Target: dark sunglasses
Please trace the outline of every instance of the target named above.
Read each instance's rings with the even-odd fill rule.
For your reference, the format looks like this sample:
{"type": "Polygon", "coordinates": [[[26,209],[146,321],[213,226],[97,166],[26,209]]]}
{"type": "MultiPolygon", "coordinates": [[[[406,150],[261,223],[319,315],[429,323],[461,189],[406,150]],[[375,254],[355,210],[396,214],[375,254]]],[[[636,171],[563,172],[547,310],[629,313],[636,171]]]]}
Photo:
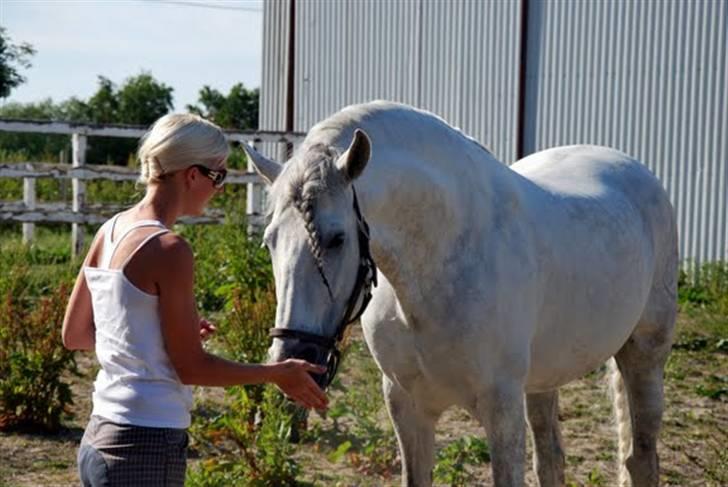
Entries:
{"type": "Polygon", "coordinates": [[[202,165],[197,164],[192,166],[196,168],[206,177],[207,177],[213,181],[213,186],[216,188],[221,188],[225,181],[227,174],[227,170],[225,169],[212,170],[202,165]]]}

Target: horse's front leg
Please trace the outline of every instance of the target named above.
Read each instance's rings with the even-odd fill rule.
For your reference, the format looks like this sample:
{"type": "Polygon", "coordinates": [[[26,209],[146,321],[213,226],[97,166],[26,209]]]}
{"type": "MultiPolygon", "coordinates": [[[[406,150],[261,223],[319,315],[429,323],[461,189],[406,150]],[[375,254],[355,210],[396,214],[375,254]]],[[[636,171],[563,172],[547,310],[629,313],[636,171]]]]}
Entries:
{"type": "Polygon", "coordinates": [[[525,457],[525,418],[524,393],[523,386],[521,381],[501,379],[485,385],[477,399],[476,414],[486,431],[491,451],[491,462],[495,487],[521,487],[524,483],[525,457]]]}
{"type": "Polygon", "coordinates": [[[390,415],[399,444],[402,467],[402,486],[409,486],[424,487],[432,484],[432,472],[434,461],[434,429],[439,415],[425,412],[422,407],[417,405],[413,397],[404,389],[383,375],[383,389],[385,401],[390,415]]]}

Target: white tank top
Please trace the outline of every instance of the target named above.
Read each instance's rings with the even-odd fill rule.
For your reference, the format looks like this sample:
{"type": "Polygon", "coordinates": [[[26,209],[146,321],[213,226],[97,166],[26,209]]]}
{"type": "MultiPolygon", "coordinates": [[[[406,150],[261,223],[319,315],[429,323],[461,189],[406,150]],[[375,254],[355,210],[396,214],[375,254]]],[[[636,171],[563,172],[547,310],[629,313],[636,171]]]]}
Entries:
{"type": "Polygon", "coordinates": [[[113,242],[112,237],[118,214],[103,225],[104,236],[99,267],[85,267],[84,272],[91,295],[95,328],[95,351],[101,367],[94,384],[93,403],[93,415],[98,415],[118,423],[150,427],[187,428],[190,424],[190,410],[192,406],[192,388],[182,384],[168,358],[162,336],[158,303],[158,297],[144,292],[131,283],[124,274],[124,268],[137,251],[152,239],[170,231],[161,223],[154,220],[137,221],[113,242]],[[109,269],[109,265],[119,243],[135,229],[150,226],[160,227],[159,231],[153,233],[143,240],[118,269],[109,269]]]}

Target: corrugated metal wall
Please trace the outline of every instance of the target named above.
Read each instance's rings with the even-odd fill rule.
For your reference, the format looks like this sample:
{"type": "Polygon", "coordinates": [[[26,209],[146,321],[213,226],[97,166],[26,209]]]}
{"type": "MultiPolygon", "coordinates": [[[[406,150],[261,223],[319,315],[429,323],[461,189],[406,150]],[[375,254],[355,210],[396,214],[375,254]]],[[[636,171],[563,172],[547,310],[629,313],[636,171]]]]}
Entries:
{"type": "Polygon", "coordinates": [[[681,256],[699,261],[728,260],[728,144],[728,78],[727,49],[728,11],[726,1],[613,1],[586,2],[571,1],[531,1],[529,15],[524,145],[526,154],[554,146],[579,143],[593,143],[617,148],[643,161],[663,182],[676,209],[680,234],[681,256]]]}
{"type": "MultiPolygon", "coordinates": [[[[263,21],[264,25],[263,32],[264,39],[263,44],[262,77],[260,101],[259,130],[285,131],[286,109],[285,101],[286,97],[288,46],[290,15],[288,0],[264,1],[263,21]]],[[[263,143],[257,147],[264,155],[280,160],[285,159],[286,149],[285,144],[263,143]]]]}
{"type": "Polygon", "coordinates": [[[498,159],[512,163],[516,157],[515,146],[518,93],[519,35],[520,5],[518,1],[422,1],[420,68],[420,90],[417,106],[430,110],[478,140],[491,150],[498,159]]]}
{"type": "MultiPolygon", "coordinates": [[[[616,147],[644,161],[663,182],[675,204],[681,236],[681,256],[701,261],[728,260],[728,95],[727,43],[728,11],[724,0],[672,1],[528,1],[529,11],[523,137],[525,153],[564,144],[593,143],[616,147]]],[[[295,18],[294,130],[307,131],[313,124],[349,104],[380,98],[392,99],[433,111],[489,147],[506,164],[515,160],[517,130],[520,17],[524,0],[486,1],[454,1],[297,0],[295,18]]],[[[261,109],[261,129],[284,129],[286,68],[290,0],[271,0],[264,4],[264,66],[261,109]]]]}
{"type": "MultiPolygon", "coordinates": [[[[479,140],[503,160],[512,161],[515,156],[519,2],[515,0],[492,2],[448,1],[406,1],[308,0],[295,3],[295,57],[294,130],[306,131],[318,121],[350,104],[379,99],[388,99],[406,103],[432,111],[479,140]]],[[[285,98],[278,83],[285,83],[284,73],[266,89],[269,64],[285,67],[287,24],[282,18],[288,11],[289,1],[266,2],[264,37],[264,71],[262,93],[261,128],[272,128],[271,124],[281,123],[285,98]]]]}
{"type": "Polygon", "coordinates": [[[419,6],[416,2],[307,1],[297,2],[296,43],[298,52],[296,57],[295,126],[297,130],[306,131],[317,122],[347,105],[379,98],[387,98],[411,104],[417,104],[418,33],[417,23],[419,6]]]}

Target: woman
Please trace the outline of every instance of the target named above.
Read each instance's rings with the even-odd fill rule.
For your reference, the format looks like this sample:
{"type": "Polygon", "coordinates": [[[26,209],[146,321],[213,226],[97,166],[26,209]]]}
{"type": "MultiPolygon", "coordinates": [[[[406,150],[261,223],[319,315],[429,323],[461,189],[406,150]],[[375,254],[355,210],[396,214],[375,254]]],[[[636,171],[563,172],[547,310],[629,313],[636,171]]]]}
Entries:
{"type": "Polygon", "coordinates": [[[222,189],[226,173],[225,165],[229,147],[220,129],[202,118],[188,114],[170,114],[158,120],[142,140],[138,153],[141,169],[140,182],[148,188],[140,203],[108,220],[98,231],[78,276],[66,310],[62,333],[64,345],[71,350],[95,350],[101,367],[94,385],[93,411],[79,449],[79,472],[84,486],[111,485],[184,485],[187,437],[192,399],[190,385],[225,386],[273,382],[287,395],[304,407],[322,409],[327,405],[326,397],[308,373],[323,373],[325,369],[297,359],[270,364],[241,364],[222,359],[206,352],[200,342],[216,329],[198,316],[193,291],[193,254],[186,240],[168,230],[181,215],[201,215],[209,200],[222,189]]]}

